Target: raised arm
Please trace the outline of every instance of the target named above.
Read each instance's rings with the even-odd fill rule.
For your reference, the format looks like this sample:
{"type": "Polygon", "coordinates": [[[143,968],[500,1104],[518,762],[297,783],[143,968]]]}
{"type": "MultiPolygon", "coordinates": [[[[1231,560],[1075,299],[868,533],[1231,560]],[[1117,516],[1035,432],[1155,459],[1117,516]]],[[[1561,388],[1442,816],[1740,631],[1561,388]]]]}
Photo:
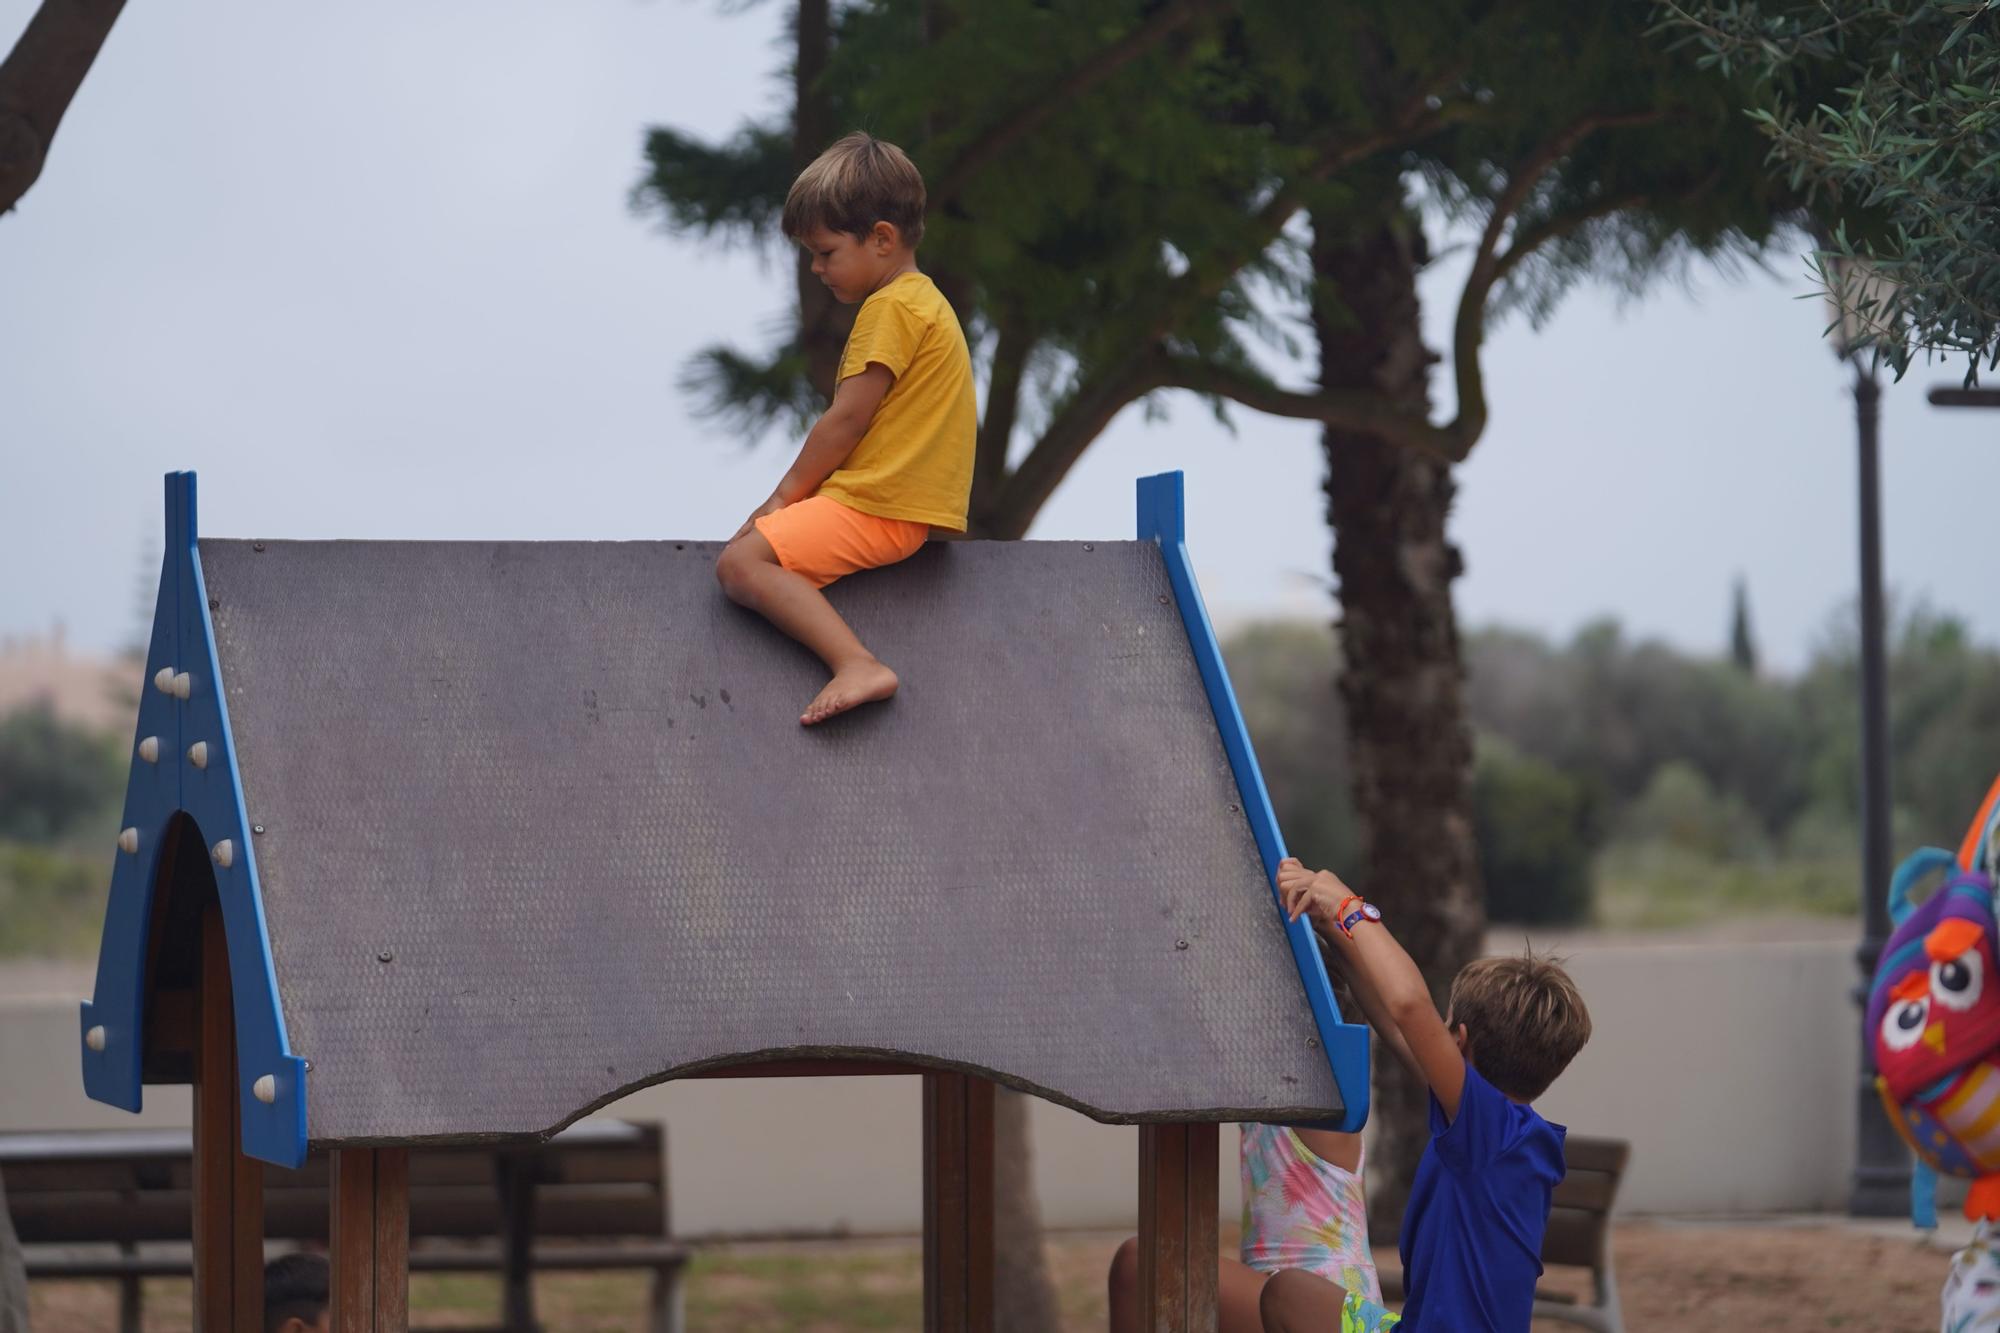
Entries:
{"type": "Polygon", "coordinates": [[[1347,964],[1337,951],[1332,958],[1335,969],[1346,983],[1365,1019],[1391,1054],[1414,1075],[1421,1079],[1424,1075],[1399,1027],[1395,1024],[1381,995],[1361,973],[1347,964]]]}
{"type": "Polygon", "coordinates": [[[1352,918],[1363,901],[1330,871],[1310,871],[1290,857],[1280,865],[1277,882],[1290,919],[1309,913],[1316,930],[1331,943],[1346,969],[1363,983],[1356,993],[1359,1000],[1363,989],[1372,989],[1395,1032],[1400,1034],[1416,1070],[1428,1085],[1449,1121],[1456,1118],[1465,1082],[1465,1056],[1438,1013],[1419,968],[1379,920],[1362,917],[1343,930],[1343,918],[1352,918]]]}

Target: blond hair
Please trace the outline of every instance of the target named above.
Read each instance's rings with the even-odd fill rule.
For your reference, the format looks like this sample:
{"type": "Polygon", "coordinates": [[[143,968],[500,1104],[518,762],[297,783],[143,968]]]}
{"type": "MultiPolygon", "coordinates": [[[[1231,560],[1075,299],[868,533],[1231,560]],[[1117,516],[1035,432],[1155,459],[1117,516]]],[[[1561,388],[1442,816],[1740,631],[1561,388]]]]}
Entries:
{"type": "Polygon", "coordinates": [[[922,239],[927,194],[920,172],[900,148],[858,130],[835,142],[800,174],[788,191],[781,217],[782,231],[793,241],[818,228],[865,237],[879,220],[895,226],[905,244],[914,249],[922,239]]]}
{"type": "Polygon", "coordinates": [[[1494,1088],[1524,1103],[1540,1097],[1580,1051],[1591,1035],[1591,1019],[1575,984],[1556,958],[1528,953],[1521,956],[1483,958],[1466,965],[1454,979],[1449,998],[1450,1021],[1467,1027],[1472,1065],[1494,1088]]]}

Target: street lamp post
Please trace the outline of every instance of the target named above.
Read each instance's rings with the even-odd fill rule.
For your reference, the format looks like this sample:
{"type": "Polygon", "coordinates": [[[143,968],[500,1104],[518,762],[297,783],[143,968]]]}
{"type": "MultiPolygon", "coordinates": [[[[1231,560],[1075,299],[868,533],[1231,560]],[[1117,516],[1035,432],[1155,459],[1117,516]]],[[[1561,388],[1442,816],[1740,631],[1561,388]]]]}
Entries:
{"type": "MultiPolygon", "coordinates": [[[[1863,937],[1856,954],[1861,978],[1853,996],[1862,1005],[1890,928],[1886,898],[1890,874],[1890,767],[1887,739],[1886,664],[1881,545],[1879,437],[1880,384],[1873,354],[1860,347],[1871,311],[1881,309],[1888,285],[1856,264],[1846,263],[1834,268],[1846,299],[1835,302],[1837,352],[1853,366],[1858,453],[1860,582],[1862,882],[1863,937]]],[[[1867,1033],[1862,1034],[1857,1104],[1856,1161],[1848,1210],[1855,1216],[1900,1216],[1909,1210],[1910,1159],[1906,1147],[1890,1124],[1876,1089],[1867,1033]]]]}

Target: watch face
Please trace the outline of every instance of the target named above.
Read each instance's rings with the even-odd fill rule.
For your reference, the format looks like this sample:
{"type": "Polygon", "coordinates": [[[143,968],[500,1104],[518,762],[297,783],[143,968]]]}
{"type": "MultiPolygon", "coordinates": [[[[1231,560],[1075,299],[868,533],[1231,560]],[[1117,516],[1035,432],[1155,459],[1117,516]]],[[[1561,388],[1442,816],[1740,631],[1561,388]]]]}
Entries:
{"type": "Polygon", "coordinates": [[[1361,910],[1368,920],[1379,922],[1382,918],[1382,913],[1373,903],[1364,903],[1361,910]]]}

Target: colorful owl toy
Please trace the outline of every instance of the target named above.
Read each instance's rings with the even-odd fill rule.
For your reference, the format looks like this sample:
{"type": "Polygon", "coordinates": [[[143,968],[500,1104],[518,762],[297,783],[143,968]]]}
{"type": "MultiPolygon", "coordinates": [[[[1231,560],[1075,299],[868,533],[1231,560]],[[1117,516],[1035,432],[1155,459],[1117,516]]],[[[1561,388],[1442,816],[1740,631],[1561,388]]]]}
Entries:
{"type": "Polygon", "coordinates": [[[1957,855],[1938,849],[1923,849],[1899,867],[1889,896],[1894,930],[1885,946],[1870,989],[1864,1022],[1888,1116],[1921,1160],[1939,1172],[1973,1179],[1964,1208],[1969,1219],[2000,1218],[2000,952],[2000,921],[1995,921],[1993,855],[2000,805],[2000,784],[1997,780],[1957,855]],[[1940,868],[1952,873],[1923,903],[1911,906],[1907,893],[1914,883],[1940,868]]]}

